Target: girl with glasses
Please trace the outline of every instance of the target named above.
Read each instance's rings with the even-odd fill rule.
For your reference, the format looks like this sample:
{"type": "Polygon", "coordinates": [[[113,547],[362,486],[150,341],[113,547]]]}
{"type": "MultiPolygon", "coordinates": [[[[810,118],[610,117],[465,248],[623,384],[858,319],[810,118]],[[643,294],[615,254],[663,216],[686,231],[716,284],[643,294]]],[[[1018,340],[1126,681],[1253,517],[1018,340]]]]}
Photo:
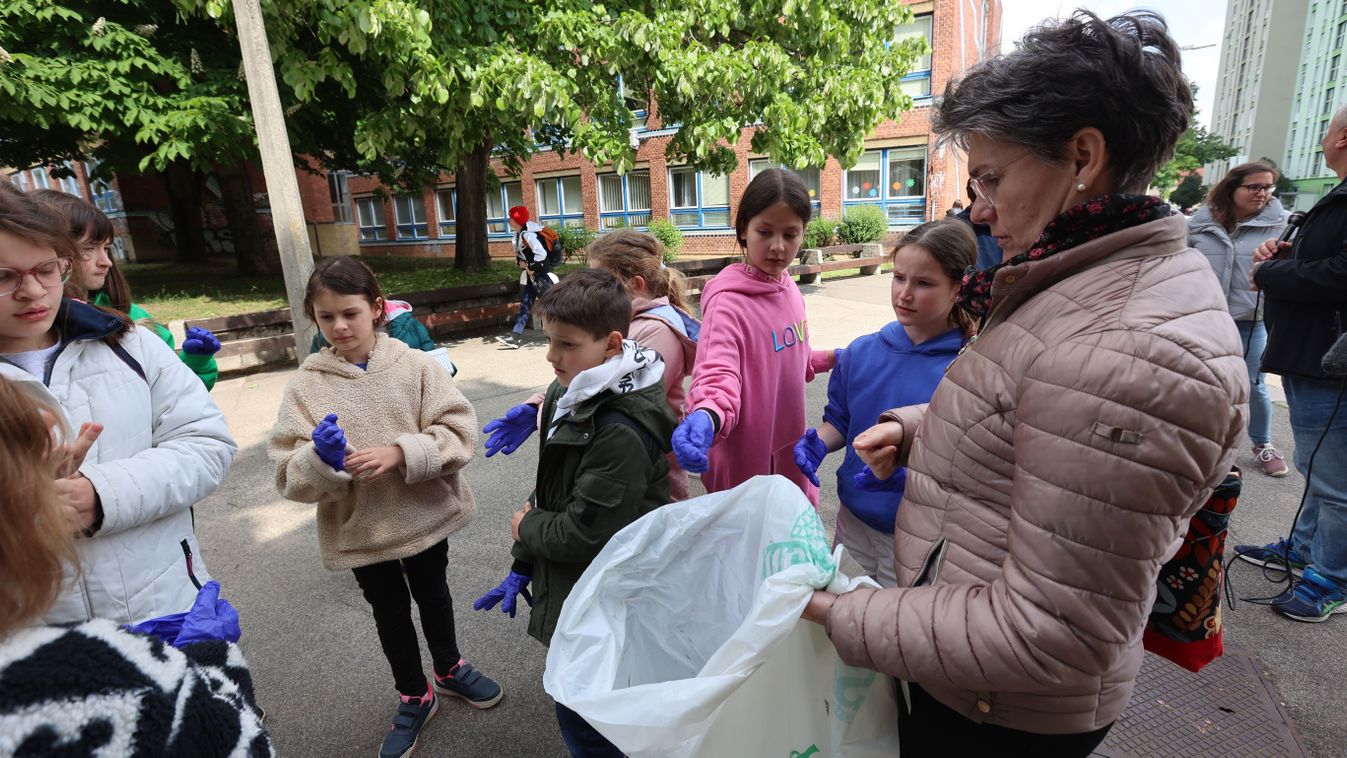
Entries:
{"type": "Polygon", "coordinates": [[[42,614],[47,623],[76,623],[100,617],[130,624],[191,609],[200,585],[209,579],[192,524],[191,505],[210,494],[222,480],[236,450],[223,417],[202,384],[157,336],[132,324],[124,314],[63,297],[63,285],[71,275],[78,251],[67,231],[67,219],[52,208],[0,182],[0,378],[7,379],[66,416],[61,421],[71,429],[94,424],[103,430],[78,469],[56,478],[54,488],[70,533],[77,535],[74,560],[65,562],[60,592],[42,614]]]}

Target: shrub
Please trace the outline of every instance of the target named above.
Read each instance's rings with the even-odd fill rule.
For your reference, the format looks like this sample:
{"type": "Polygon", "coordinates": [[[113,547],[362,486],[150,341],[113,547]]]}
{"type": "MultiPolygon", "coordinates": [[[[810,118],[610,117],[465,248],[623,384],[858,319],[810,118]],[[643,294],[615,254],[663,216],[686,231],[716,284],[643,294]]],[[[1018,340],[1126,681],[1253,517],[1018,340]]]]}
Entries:
{"type": "Polygon", "coordinates": [[[683,235],[680,229],[670,221],[666,219],[653,219],[648,226],[648,233],[660,240],[664,247],[664,262],[669,263],[675,260],[680,254],[683,243],[683,235]]]}
{"type": "Polygon", "coordinates": [[[558,235],[564,246],[567,260],[584,262],[586,260],[585,249],[598,235],[598,231],[582,226],[563,226],[558,231],[558,235]]]}
{"type": "Polygon", "coordinates": [[[820,248],[835,244],[835,239],[838,229],[838,221],[833,219],[819,217],[811,220],[806,227],[802,243],[802,248],[820,248]]]}
{"type": "Polygon", "coordinates": [[[887,231],[888,223],[884,210],[877,206],[869,205],[858,205],[847,210],[837,230],[837,236],[842,244],[859,244],[881,240],[887,231]]]}

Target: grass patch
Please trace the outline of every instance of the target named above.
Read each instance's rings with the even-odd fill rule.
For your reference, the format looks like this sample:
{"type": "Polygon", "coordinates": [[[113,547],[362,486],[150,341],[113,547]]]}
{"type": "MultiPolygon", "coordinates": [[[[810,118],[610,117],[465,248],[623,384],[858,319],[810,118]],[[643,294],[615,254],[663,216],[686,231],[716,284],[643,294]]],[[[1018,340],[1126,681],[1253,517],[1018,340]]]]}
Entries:
{"type": "MultiPolygon", "coordinates": [[[[843,269],[825,272],[821,272],[820,276],[822,280],[828,280],[855,277],[860,276],[860,267],[843,269]]],[[[881,266],[878,276],[892,272],[892,264],[881,266]]]]}
{"type": "MultiPolygon", "coordinates": [[[[221,260],[199,265],[186,265],[171,263],[121,264],[134,294],[134,300],[161,322],[233,315],[288,307],[282,275],[239,276],[232,261],[221,260]]],[[[408,257],[369,257],[362,259],[378,276],[382,290],[391,296],[420,291],[510,281],[519,275],[513,259],[493,260],[490,266],[479,269],[459,270],[454,268],[452,259],[408,257]]],[[[559,274],[580,267],[575,264],[560,266],[559,274]]]]}

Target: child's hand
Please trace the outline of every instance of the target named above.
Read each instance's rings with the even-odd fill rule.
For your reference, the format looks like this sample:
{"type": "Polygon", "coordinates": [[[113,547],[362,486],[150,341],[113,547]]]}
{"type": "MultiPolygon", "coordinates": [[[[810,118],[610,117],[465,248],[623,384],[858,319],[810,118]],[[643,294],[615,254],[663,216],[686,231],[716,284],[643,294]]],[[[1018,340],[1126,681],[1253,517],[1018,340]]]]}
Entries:
{"type": "Polygon", "coordinates": [[[707,453],[712,445],[715,434],[714,423],[709,413],[699,410],[688,415],[676,429],[672,437],[672,446],[681,467],[691,473],[704,473],[708,467],[707,453]]]}
{"type": "Polygon", "coordinates": [[[218,338],[209,330],[199,327],[188,327],[182,347],[183,353],[195,355],[213,355],[221,349],[222,345],[218,338]]]}
{"type": "Polygon", "coordinates": [[[517,542],[521,541],[519,529],[521,523],[524,517],[532,508],[531,503],[525,502],[522,508],[518,510],[512,515],[511,522],[511,531],[513,539],[517,542]]]}
{"type": "Polygon", "coordinates": [[[877,424],[858,435],[853,441],[852,445],[857,454],[873,473],[877,479],[884,480],[890,479],[898,467],[897,460],[898,448],[902,444],[904,433],[902,425],[894,420],[877,424]]]}
{"type": "Polygon", "coordinates": [[[401,447],[394,445],[388,446],[364,449],[356,452],[349,456],[347,462],[351,468],[352,475],[366,481],[372,481],[401,466],[405,463],[405,455],[401,447]]]}
{"type": "Polygon", "coordinates": [[[516,451],[533,433],[537,427],[538,406],[525,403],[510,408],[503,417],[490,421],[483,429],[484,434],[488,435],[485,444],[488,458],[499,452],[509,455],[516,451]]]}
{"type": "Polygon", "coordinates": [[[808,428],[796,444],[793,452],[795,464],[814,486],[820,486],[820,482],[817,476],[817,470],[824,458],[828,454],[827,446],[814,428],[808,428]]]}
{"type": "Polygon", "coordinates": [[[345,458],[346,440],[344,432],[337,424],[338,416],[334,414],[327,414],[314,430],[311,435],[318,457],[336,471],[345,471],[345,458]]]}
{"type": "Polygon", "coordinates": [[[496,588],[485,594],[475,601],[473,605],[474,610],[491,610],[497,603],[501,603],[501,610],[512,618],[516,616],[517,596],[521,595],[529,606],[532,607],[532,598],[527,586],[531,580],[530,576],[521,574],[511,571],[503,582],[496,588]]]}

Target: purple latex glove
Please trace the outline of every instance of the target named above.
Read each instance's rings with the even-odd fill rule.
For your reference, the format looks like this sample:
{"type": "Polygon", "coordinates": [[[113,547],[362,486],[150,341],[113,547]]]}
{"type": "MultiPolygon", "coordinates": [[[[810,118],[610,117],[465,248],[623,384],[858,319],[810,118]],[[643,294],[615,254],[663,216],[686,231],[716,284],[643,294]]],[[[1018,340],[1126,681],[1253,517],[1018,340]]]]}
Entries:
{"type": "Polygon", "coordinates": [[[681,467],[691,473],[704,473],[708,467],[707,454],[714,440],[715,434],[714,423],[709,413],[700,410],[689,414],[676,429],[672,437],[672,446],[681,467]]]}
{"type": "Polygon", "coordinates": [[[517,596],[521,595],[531,608],[532,598],[527,586],[531,580],[530,576],[517,573],[512,570],[504,581],[497,587],[476,600],[473,605],[474,610],[490,610],[500,603],[502,612],[508,614],[511,618],[515,618],[517,607],[517,596]]]}
{"type": "Polygon", "coordinates": [[[221,343],[211,331],[198,327],[188,327],[182,347],[184,353],[195,355],[213,355],[221,349],[221,343]]]}
{"type": "Polygon", "coordinates": [[[345,452],[347,443],[344,432],[336,423],[338,418],[337,414],[327,414],[314,430],[311,435],[319,458],[336,471],[344,471],[345,452]]]}
{"type": "Polygon", "coordinates": [[[853,485],[859,489],[871,492],[895,492],[904,492],[907,468],[900,468],[887,480],[878,479],[868,466],[853,476],[853,485]]]}
{"type": "Polygon", "coordinates": [[[793,454],[796,465],[814,486],[820,486],[820,482],[817,476],[817,471],[828,451],[826,445],[819,437],[816,428],[808,428],[794,446],[793,454]]]}
{"type": "Polygon", "coordinates": [[[125,628],[130,632],[158,637],[175,647],[180,648],[192,643],[219,640],[236,643],[242,635],[237,612],[228,601],[219,598],[220,586],[215,580],[209,580],[201,589],[190,611],[154,618],[125,628]]]}
{"type": "Polygon", "coordinates": [[[525,403],[510,408],[505,415],[490,422],[483,429],[484,434],[488,435],[485,444],[487,458],[499,452],[509,455],[516,451],[533,433],[537,427],[538,406],[525,403]]]}

